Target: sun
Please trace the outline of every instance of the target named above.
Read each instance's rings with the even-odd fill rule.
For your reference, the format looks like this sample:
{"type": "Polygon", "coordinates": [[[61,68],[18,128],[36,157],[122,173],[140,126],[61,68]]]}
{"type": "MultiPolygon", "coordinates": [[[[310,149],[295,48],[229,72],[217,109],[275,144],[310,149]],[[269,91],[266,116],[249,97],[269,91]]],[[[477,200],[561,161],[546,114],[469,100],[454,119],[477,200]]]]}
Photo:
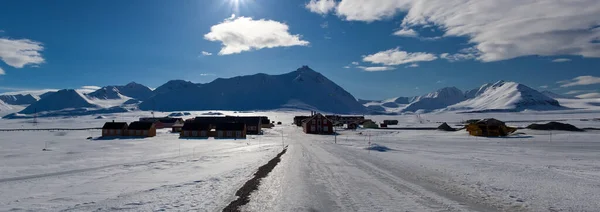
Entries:
{"type": "Polygon", "coordinates": [[[229,2],[229,4],[235,14],[239,14],[240,10],[240,6],[244,6],[248,1],[249,0],[228,0],[229,2]]]}

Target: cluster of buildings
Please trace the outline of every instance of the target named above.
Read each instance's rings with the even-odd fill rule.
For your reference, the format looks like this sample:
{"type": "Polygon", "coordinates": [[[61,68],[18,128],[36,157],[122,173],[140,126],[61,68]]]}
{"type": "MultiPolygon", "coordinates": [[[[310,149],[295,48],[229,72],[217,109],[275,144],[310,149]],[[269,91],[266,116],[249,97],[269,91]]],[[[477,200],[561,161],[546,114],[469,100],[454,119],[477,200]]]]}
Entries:
{"type": "Polygon", "coordinates": [[[206,138],[210,137],[221,138],[228,138],[241,139],[246,138],[246,135],[257,135],[261,134],[263,128],[271,128],[273,125],[267,116],[207,116],[205,117],[197,117],[192,119],[186,120],[179,132],[181,138],[206,138]]]}
{"type": "Polygon", "coordinates": [[[311,116],[294,116],[294,124],[303,127],[303,131],[308,134],[334,134],[334,126],[341,126],[345,125],[351,129],[356,129],[358,126],[358,124],[364,122],[365,120],[364,116],[352,116],[330,115],[324,115],[320,113],[314,112],[311,111],[311,116]]]}
{"type": "Polygon", "coordinates": [[[129,124],[125,122],[106,122],[102,129],[102,137],[123,137],[127,136],[144,137],[151,137],[156,136],[156,129],[171,128],[173,133],[179,133],[181,138],[206,138],[210,137],[219,138],[231,138],[238,139],[246,138],[246,135],[256,135],[261,134],[263,128],[269,128],[273,126],[268,117],[264,116],[208,116],[204,117],[196,117],[192,119],[184,120],[180,118],[160,117],[145,117],[129,124]]]}

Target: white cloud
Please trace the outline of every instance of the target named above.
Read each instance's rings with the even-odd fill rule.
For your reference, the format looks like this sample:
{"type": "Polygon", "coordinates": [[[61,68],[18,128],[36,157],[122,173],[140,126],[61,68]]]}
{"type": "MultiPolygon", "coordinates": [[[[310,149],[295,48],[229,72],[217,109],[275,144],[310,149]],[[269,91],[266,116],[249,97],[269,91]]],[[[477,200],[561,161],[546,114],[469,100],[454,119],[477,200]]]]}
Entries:
{"type": "Polygon", "coordinates": [[[359,62],[353,61],[355,62],[350,63],[353,65],[359,65],[359,62]]]}
{"type": "Polygon", "coordinates": [[[216,76],[216,74],[210,73],[201,73],[200,76],[216,76]]]}
{"type": "Polygon", "coordinates": [[[338,16],[342,17],[346,20],[351,21],[364,21],[369,22],[386,19],[391,17],[401,10],[406,10],[410,8],[411,4],[411,0],[367,0],[369,1],[361,0],[342,0],[338,5],[336,12],[338,16]]]}
{"type": "Polygon", "coordinates": [[[363,61],[378,64],[388,65],[388,66],[392,65],[396,65],[419,62],[430,61],[436,60],[437,58],[434,54],[421,52],[415,52],[409,53],[411,52],[402,51],[398,48],[395,48],[369,55],[363,57],[363,61]]]}
{"type": "Polygon", "coordinates": [[[407,68],[415,68],[419,67],[419,64],[414,63],[412,64],[405,67],[407,68]]]}
{"type": "Polygon", "coordinates": [[[343,68],[348,69],[352,68],[349,66],[344,66],[343,68]]]}
{"type": "Polygon", "coordinates": [[[588,76],[579,76],[569,80],[558,81],[557,83],[562,85],[559,87],[568,87],[584,85],[600,84],[600,77],[588,76]]]}
{"type": "Polygon", "coordinates": [[[440,58],[448,60],[450,62],[456,62],[476,59],[481,53],[475,48],[470,48],[461,49],[458,53],[452,54],[446,53],[441,53],[440,58]]]}
{"type": "Polygon", "coordinates": [[[323,22],[320,26],[322,28],[328,28],[328,26],[329,26],[327,21],[323,22]]]}
{"type": "Polygon", "coordinates": [[[80,88],[84,89],[97,90],[102,88],[99,86],[83,86],[80,88]]]}
{"type": "Polygon", "coordinates": [[[440,84],[444,82],[440,80],[439,79],[436,83],[436,84],[440,84]]]}
{"type": "Polygon", "coordinates": [[[82,93],[86,94],[91,93],[101,88],[102,87],[96,86],[82,86],[81,88],[77,89],[76,90],[82,93]]]}
{"type": "Polygon", "coordinates": [[[0,58],[8,65],[17,68],[22,68],[26,65],[30,64],[32,65],[44,63],[44,59],[40,52],[44,49],[41,43],[27,39],[12,40],[5,38],[0,38],[0,58]]]}
{"type": "Polygon", "coordinates": [[[326,15],[336,7],[336,2],[333,0],[312,0],[306,4],[305,7],[312,12],[323,15],[326,15]]]}
{"type": "Polygon", "coordinates": [[[5,75],[5,71],[0,67],[0,75],[5,75]]]}
{"type": "Polygon", "coordinates": [[[393,35],[399,36],[402,37],[418,37],[418,33],[414,30],[409,28],[403,28],[393,33],[393,35]]]}
{"type": "Polygon", "coordinates": [[[201,54],[203,56],[211,56],[212,54],[212,53],[204,51],[202,51],[201,54]]]}
{"type": "Polygon", "coordinates": [[[576,55],[586,57],[600,57],[600,5],[600,0],[579,0],[575,2],[564,0],[410,0],[341,0],[336,9],[336,14],[345,20],[370,22],[390,18],[402,13],[407,14],[402,21],[402,27],[437,25],[439,29],[446,31],[444,36],[454,36],[467,37],[477,50],[482,53],[475,59],[486,62],[496,61],[531,55],[549,56],[560,55],[576,55]]]}
{"type": "Polygon", "coordinates": [[[579,94],[589,92],[595,91],[593,90],[572,90],[567,92],[564,94],[570,95],[579,94]]]}
{"type": "Polygon", "coordinates": [[[374,66],[370,67],[362,66],[357,66],[357,68],[359,68],[365,71],[371,72],[384,71],[394,70],[395,69],[394,67],[384,66],[374,66]]]}
{"type": "Polygon", "coordinates": [[[288,32],[289,26],[283,23],[271,20],[266,20],[262,19],[258,20],[254,20],[249,17],[236,17],[232,15],[232,17],[227,19],[223,22],[216,25],[212,26],[210,32],[204,35],[204,39],[211,41],[217,41],[221,42],[223,46],[218,55],[225,55],[241,53],[241,52],[261,49],[266,48],[297,46],[305,46],[310,43],[307,41],[301,40],[300,35],[293,35],[288,32]]]}
{"type": "Polygon", "coordinates": [[[596,98],[600,98],[600,93],[586,93],[588,94],[583,94],[575,96],[578,98],[587,99],[596,98]]]}
{"type": "Polygon", "coordinates": [[[564,58],[560,58],[552,60],[552,62],[560,62],[558,63],[563,62],[570,62],[571,60],[572,59],[564,58]]]}
{"type": "Polygon", "coordinates": [[[546,85],[541,85],[543,86],[538,86],[543,89],[546,89],[550,86],[546,85]]]}

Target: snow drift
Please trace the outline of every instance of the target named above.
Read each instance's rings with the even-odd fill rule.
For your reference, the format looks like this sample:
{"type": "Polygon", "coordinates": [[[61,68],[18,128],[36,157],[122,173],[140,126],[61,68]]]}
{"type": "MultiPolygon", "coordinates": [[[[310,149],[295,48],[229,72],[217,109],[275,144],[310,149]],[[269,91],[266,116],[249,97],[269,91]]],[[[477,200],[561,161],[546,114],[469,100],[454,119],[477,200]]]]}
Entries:
{"type": "Polygon", "coordinates": [[[210,110],[214,109],[229,110],[266,110],[284,108],[290,108],[307,109],[338,113],[363,113],[366,109],[352,95],[336,84],[307,66],[303,66],[295,71],[286,74],[278,75],[257,74],[246,76],[240,76],[227,79],[219,78],[210,83],[197,85],[189,82],[181,81],[171,81],[155,90],[155,96],[141,103],[138,107],[143,110],[175,111],[194,110],[210,110]]]}
{"type": "Polygon", "coordinates": [[[521,111],[529,109],[536,110],[545,110],[562,109],[562,108],[558,101],[543,94],[529,87],[518,83],[500,81],[486,87],[484,91],[475,97],[459,103],[449,106],[446,110],[464,110],[474,112],[497,111],[521,111]]]}

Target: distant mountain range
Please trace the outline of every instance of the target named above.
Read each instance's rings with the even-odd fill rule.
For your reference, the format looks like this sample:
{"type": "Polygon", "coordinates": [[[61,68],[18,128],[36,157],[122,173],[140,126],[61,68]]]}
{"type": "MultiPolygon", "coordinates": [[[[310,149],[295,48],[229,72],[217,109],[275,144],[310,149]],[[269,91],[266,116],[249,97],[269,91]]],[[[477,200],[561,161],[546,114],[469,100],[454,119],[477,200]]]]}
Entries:
{"type": "Polygon", "coordinates": [[[547,92],[542,93],[525,85],[514,82],[508,82],[500,81],[495,83],[487,83],[478,88],[463,92],[457,88],[453,87],[447,87],[422,96],[412,97],[399,97],[386,100],[376,101],[359,100],[372,112],[377,113],[393,113],[447,111],[476,112],[503,111],[544,110],[566,109],[554,98],[569,98],[569,97],[547,92]]]}
{"type": "Polygon", "coordinates": [[[399,97],[383,100],[358,100],[342,88],[321,74],[311,69],[306,65],[294,71],[279,75],[258,74],[224,79],[220,78],[205,84],[199,84],[183,80],[171,80],[153,90],[143,85],[133,82],[120,86],[106,86],[90,93],[69,89],[54,91],[36,91],[28,93],[12,93],[8,95],[0,95],[0,110],[9,110],[12,105],[28,106],[17,113],[6,116],[4,118],[30,117],[35,113],[48,116],[57,115],[78,115],[99,113],[122,112],[130,110],[175,111],[196,110],[268,110],[284,108],[304,109],[343,114],[363,114],[367,113],[380,114],[419,113],[438,111],[476,112],[499,111],[547,110],[566,109],[555,99],[576,99],[578,98],[556,94],[549,91],[541,92],[519,83],[502,81],[485,84],[475,89],[463,91],[455,87],[446,87],[425,95],[410,97],[399,97]]]}

